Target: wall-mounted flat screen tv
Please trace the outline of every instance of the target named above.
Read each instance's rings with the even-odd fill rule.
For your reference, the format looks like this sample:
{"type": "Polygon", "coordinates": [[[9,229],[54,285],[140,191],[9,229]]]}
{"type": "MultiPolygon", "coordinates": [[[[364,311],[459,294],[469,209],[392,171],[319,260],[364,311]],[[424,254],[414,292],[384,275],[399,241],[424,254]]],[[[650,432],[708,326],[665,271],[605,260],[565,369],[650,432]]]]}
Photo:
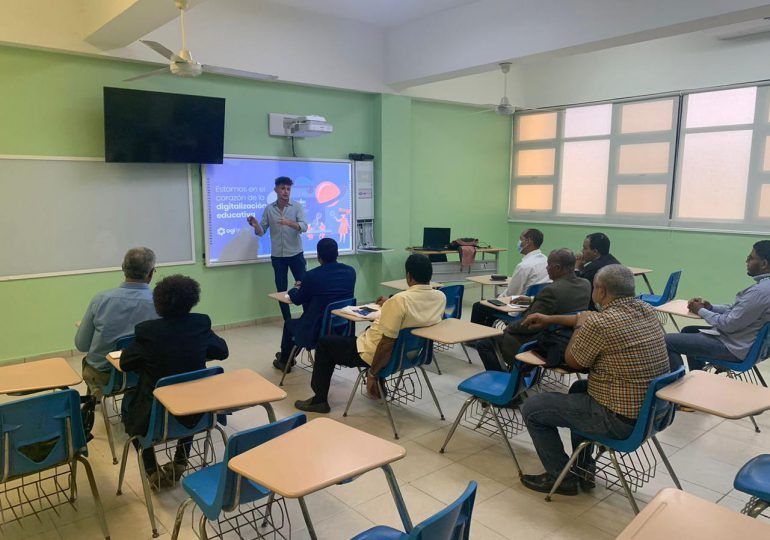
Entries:
{"type": "Polygon", "coordinates": [[[223,154],[225,99],[220,98],[104,87],[105,162],[177,163],[223,163],[223,154]]]}

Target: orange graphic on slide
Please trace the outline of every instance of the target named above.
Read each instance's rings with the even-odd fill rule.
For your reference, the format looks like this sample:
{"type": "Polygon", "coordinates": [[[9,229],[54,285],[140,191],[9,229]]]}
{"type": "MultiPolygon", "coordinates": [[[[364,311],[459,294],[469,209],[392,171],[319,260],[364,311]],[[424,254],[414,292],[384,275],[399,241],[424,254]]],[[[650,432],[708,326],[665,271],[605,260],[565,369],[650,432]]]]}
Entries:
{"type": "Polygon", "coordinates": [[[339,208],[340,218],[335,217],[334,219],[340,224],[338,229],[338,233],[340,238],[340,243],[344,243],[349,232],[349,222],[347,217],[351,210],[347,209],[339,208]]]}

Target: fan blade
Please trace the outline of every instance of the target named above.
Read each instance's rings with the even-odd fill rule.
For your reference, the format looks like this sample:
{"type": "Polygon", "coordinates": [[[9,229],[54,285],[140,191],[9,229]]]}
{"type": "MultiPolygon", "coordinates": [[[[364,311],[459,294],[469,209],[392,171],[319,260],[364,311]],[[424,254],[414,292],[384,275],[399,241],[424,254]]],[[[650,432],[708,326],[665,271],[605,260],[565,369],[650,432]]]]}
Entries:
{"type": "Polygon", "coordinates": [[[140,42],[152,49],[159,54],[171,61],[178,62],[184,62],[185,60],[178,56],[172,51],[167,48],[161,44],[157,42],[148,40],[140,40],[140,42]]]}
{"type": "Polygon", "coordinates": [[[169,72],[169,67],[164,67],[159,69],[155,70],[133,77],[124,80],[123,82],[129,82],[138,80],[160,74],[169,72]]]}
{"type": "Polygon", "coordinates": [[[204,72],[209,73],[229,76],[254,80],[272,81],[278,79],[278,77],[274,75],[266,74],[216,66],[208,65],[203,64],[202,67],[204,72]]]}

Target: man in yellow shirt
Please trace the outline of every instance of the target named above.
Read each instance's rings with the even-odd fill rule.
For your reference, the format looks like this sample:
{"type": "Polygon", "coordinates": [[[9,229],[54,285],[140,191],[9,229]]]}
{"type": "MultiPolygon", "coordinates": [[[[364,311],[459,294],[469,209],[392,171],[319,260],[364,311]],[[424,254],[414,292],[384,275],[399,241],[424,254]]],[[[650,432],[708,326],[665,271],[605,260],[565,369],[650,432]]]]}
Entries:
{"type": "Polygon", "coordinates": [[[409,289],[396,294],[387,300],[381,297],[377,302],[382,306],[380,318],[359,336],[325,336],[319,340],[316,350],[311,385],[315,395],[310,399],[295,401],[295,407],[300,410],[319,413],[329,413],[330,409],[327,399],[331,379],[336,365],[351,367],[368,368],[367,389],[371,397],[378,397],[377,374],[388,363],[399,333],[402,329],[435,325],[442,320],[447,300],[443,293],[431,288],[432,266],[426,255],[414,254],[407,258],[405,265],[406,278],[409,289]]]}

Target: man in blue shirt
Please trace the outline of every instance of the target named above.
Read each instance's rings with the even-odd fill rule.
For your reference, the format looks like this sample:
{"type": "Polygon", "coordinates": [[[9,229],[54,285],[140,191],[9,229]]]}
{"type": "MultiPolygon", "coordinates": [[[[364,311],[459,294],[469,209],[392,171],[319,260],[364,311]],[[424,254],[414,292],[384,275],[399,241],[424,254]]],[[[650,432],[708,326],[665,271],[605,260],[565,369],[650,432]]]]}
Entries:
{"type": "Polygon", "coordinates": [[[687,355],[690,369],[703,369],[704,363],[695,357],[709,357],[738,363],[744,360],[754,342],[759,331],[765,323],[770,322],[770,240],[763,240],[754,244],[753,249],[746,260],[747,274],[755,280],[755,284],[738,293],[733,304],[713,305],[709,302],[700,298],[694,298],[688,302],[688,311],[700,315],[711,327],[693,326],[684,328],[681,333],[666,334],[666,342],[672,366],[681,365],[682,361],[681,355],[687,355]]]}
{"type": "MultiPolygon", "coordinates": [[[[296,282],[302,282],[306,269],[306,264],[303,252],[301,234],[307,231],[308,227],[304,207],[300,204],[290,203],[291,190],[293,182],[290,178],[281,176],[275,180],[275,191],[277,195],[277,200],[266,207],[259,222],[253,215],[247,218],[248,223],[254,228],[256,235],[262,237],[270,228],[271,252],[271,260],[274,271],[276,289],[279,293],[288,289],[288,270],[290,270],[296,282]]],[[[289,306],[284,303],[279,303],[284,321],[290,319],[290,313],[289,306]]]]}
{"type": "Polygon", "coordinates": [[[122,267],[126,281],[118,287],[97,294],[90,302],[75,336],[75,345],[78,350],[87,352],[82,364],[82,374],[91,397],[87,402],[87,410],[83,413],[92,413],[97,399],[101,399],[101,388],[109,382],[110,374],[110,365],[106,358],[107,353],[113,351],[116,340],[123,336],[133,334],[135,325],[146,320],[158,318],[149,285],[154,273],[155,255],[151,249],[144,247],[130,249],[125,255],[122,267]]]}
{"type": "Polygon", "coordinates": [[[292,303],[303,306],[303,314],[297,319],[288,319],[284,323],[281,345],[281,351],[277,353],[273,365],[280,370],[284,369],[294,344],[303,345],[314,345],[320,332],[324,312],[329,303],[353,298],[356,278],[355,270],[350,266],[337,262],[338,254],[338,244],[333,238],[323,238],[317,244],[317,254],[320,266],[307,272],[300,285],[287,291],[292,303]]]}

